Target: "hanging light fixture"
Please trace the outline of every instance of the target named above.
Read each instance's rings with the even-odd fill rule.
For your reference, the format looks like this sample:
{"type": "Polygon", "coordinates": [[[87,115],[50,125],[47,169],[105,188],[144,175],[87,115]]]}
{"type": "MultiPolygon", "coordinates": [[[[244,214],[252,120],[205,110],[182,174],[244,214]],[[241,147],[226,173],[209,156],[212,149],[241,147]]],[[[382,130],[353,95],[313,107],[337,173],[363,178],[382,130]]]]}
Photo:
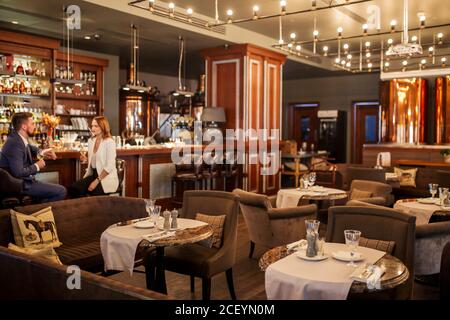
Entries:
{"type": "Polygon", "coordinates": [[[139,47],[140,49],[139,43],[138,28],[133,24],[130,26],[131,30],[131,60],[130,64],[129,69],[128,83],[126,85],[122,86],[122,90],[127,91],[132,91],[130,90],[136,91],[139,93],[148,93],[150,90],[150,88],[146,86],[144,81],[139,81],[139,47]]]}
{"type": "Polygon", "coordinates": [[[193,92],[187,91],[185,84],[183,83],[183,79],[182,74],[184,70],[183,71],[183,66],[185,59],[186,52],[185,47],[185,41],[181,36],[178,38],[179,42],[179,48],[178,79],[178,89],[171,92],[171,95],[176,96],[183,96],[188,98],[193,96],[194,94],[193,92]]]}
{"type": "MultiPolygon", "coordinates": [[[[409,2],[408,0],[404,0],[403,17],[403,27],[402,42],[399,44],[390,46],[386,54],[388,56],[409,56],[422,54],[423,50],[421,45],[414,43],[408,43],[409,39],[408,34],[408,14],[409,2]]],[[[395,31],[395,29],[395,22],[394,27],[395,31]]],[[[392,22],[391,25],[392,27],[392,22]]]]}

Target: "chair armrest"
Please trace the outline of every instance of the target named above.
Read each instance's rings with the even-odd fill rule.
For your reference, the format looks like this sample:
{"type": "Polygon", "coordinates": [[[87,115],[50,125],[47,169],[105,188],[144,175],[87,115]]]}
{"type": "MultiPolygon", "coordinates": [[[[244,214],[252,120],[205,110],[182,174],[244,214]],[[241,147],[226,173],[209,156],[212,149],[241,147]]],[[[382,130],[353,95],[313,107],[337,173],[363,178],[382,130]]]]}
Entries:
{"type": "Polygon", "coordinates": [[[281,208],[273,208],[268,210],[268,215],[270,220],[283,219],[302,217],[317,214],[317,207],[314,203],[310,205],[301,206],[297,207],[281,208]]]}
{"type": "Polygon", "coordinates": [[[368,198],[354,199],[360,202],[364,202],[369,204],[382,206],[386,206],[386,199],[382,197],[370,197],[372,198],[368,198]]]}
{"type": "Polygon", "coordinates": [[[273,195],[275,196],[270,196],[268,197],[269,201],[273,208],[276,208],[276,205],[277,195],[273,195]]]}
{"type": "Polygon", "coordinates": [[[448,222],[444,222],[430,223],[416,226],[416,239],[426,238],[434,236],[449,235],[450,235],[450,221],[448,222]]]}

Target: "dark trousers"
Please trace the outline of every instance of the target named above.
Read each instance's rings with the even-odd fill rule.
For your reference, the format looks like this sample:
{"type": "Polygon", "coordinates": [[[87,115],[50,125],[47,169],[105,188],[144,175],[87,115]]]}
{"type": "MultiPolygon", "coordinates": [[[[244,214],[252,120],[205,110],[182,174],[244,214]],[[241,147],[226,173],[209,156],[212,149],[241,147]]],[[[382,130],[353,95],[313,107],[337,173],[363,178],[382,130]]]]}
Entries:
{"type": "Polygon", "coordinates": [[[86,195],[93,196],[98,196],[105,195],[104,191],[100,182],[98,184],[96,188],[92,191],[88,191],[88,189],[90,185],[98,176],[98,174],[96,170],[94,170],[93,175],[87,177],[72,184],[68,189],[68,191],[70,198],[78,198],[88,196],[86,195]]]}
{"type": "Polygon", "coordinates": [[[24,181],[24,189],[22,194],[35,198],[39,199],[41,203],[57,201],[65,199],[67,191],[65,187],[61,185],[49,183],[42,182],[34,180],[32,181],[24,181]]]}

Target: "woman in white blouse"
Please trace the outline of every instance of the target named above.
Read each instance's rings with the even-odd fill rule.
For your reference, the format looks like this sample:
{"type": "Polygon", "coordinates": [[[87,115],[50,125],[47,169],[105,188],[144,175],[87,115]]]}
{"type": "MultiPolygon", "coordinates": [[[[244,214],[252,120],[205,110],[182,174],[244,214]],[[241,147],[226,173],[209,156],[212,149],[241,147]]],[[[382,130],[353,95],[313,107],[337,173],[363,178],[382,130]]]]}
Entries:
{"type": "Polygon", "coordinates": [[[93,118],[91,130],[92,136],[88,142],[88,157],[80,155],[80,161],[89,163],[85,174],[82,180],[75,182],[68,190],[71,197],[76,198],[88,195],[97,196],[116,192],[118,188],[119,183],[116,165],[116,146],[111,137],[109,121],[103,115],[93,118]]]}

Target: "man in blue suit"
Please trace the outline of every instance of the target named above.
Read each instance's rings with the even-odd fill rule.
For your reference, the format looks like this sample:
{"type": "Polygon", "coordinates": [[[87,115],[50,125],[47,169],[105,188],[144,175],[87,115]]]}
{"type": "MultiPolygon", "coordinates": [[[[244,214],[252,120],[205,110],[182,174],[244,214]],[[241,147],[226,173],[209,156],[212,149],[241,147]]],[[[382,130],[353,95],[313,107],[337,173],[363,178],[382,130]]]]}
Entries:
{"type": "Polygon", "coordinates": [[[63,186],[55,184],[40,182],[35,179],[35,174],[45,167],[45,159],[56,160],[56,155],[51,149],[41,150],[35,146],[29,144],[28,140],[33,134],[35,130],[35,125],[32,114],[27,112],[13,114],[12,123],[14,130],[8,137],[2,149],[0,159],[0,167],[6,170],[14,177],[23,180],[23,189],[22,194],[38,198],[43,202],[48,202],[61,200],[66,197],[66,190],[63,186]],[[38,155],[40,155],[44,158],[33,163],[33,161],[38,155]]]}

